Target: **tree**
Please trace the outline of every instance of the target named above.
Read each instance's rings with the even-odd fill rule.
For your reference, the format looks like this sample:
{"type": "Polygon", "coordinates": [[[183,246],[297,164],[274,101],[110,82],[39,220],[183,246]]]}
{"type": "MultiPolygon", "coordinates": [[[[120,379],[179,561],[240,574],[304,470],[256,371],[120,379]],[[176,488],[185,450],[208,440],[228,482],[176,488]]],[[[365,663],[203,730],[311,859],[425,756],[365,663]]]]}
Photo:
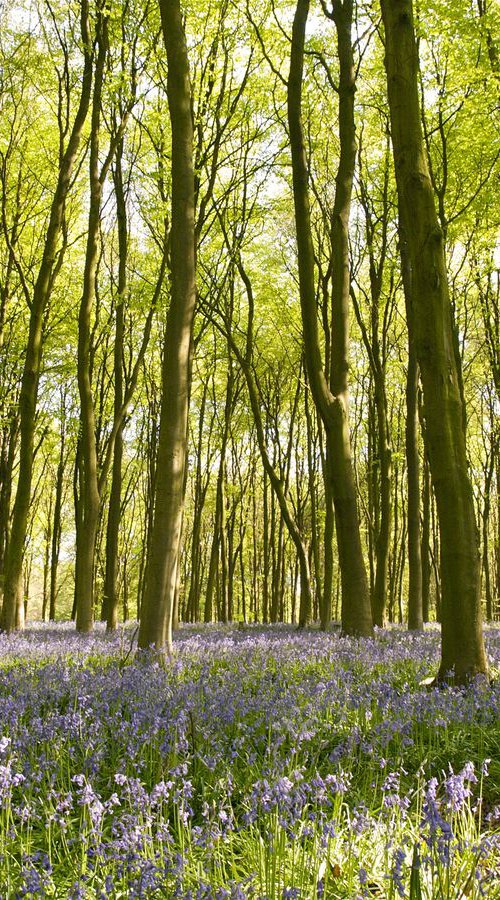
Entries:
{"type": "Polygon", "coordinates": [[[347,379],[348,315],[350,280],[348,249],[348,224],[356,150],[354,122],[354,66],[352,53],[351,28],[353,7],[351,0],[334,2],[331,16],[336,23],[340,69],[339,94],[340,156],[337,174],[335,200],[332,212],[332,299],[333,307],[331,369],[329,378],[324,374],[318,337],[313,248],[311,232],[307,165],[301,117],[301,101],[304,55],[305,30],[309,11],[309,0],[298,0],[294,19],[288,85],[288,120],[292,158],[293,186],[300,292],[306,365],[311,392],[322,419],[326,434],[328,474],[335,511],[337,539],[342,587],[342,626],[347,634],[370,635],[372,630],[369,595],[358,520],[355,485],[352,468],[349,428],[347,379]]]}
{"type": "Polygon", "coordinates": [[[442,621],[442,648],[439,678],[444,680],[451,671],[458,682],[488,670],[482,635],[480,595],[480,559],[472,489],[468,473],[460,372],[455,351],[442,232],[437,217],[422,133],[418,87],[418,55],[411,0],[380,0],[385,32],[385,58],[394,160],[401,218],[410,258],[412,312],[408,326],[413,329],[415,351],[420,370],[423,388],[427,446],[438,511],[441,549],[442,621]]]}
{"type": "Polygon", "coordinates": [[[14,505],[10,538],[6,557],[3,606],[0,627],[8,632],[24,627],[24,618],[22,596],[22,565],[31,496],[36,407],[42,356],[43,321],[46,310],[66,245],[58,246],[64,222],[65,205],[78,155],[79,148],[91,98],[93,66],[93,54],[89,23],[89,11],[88,0],[81,0],[80,30],[84,61],[79,103],[65,149],[63,143],[68,127],[63,118],[64,103],[69,103],[69,97],[61,101],[59,121],[61,137],[61,152],[56,186],[51,203],[50,216],[44,243],[43,254],[30,305],[29,331],[24,363],[19,403],[20,452],[18,481],[14,505]]]}
{"type": "Polygon", "coordinates": [[[146,648],[153,644],[159,649],[165,646],[170,652],[172,645],[172,615],[175,593],[184,493],[184,472],[186,461],[190,362],[196,292],[195,199],[194,185],[192,100],[187,45],[179,0],[160,0],[160,12],[168,66],[167,90],[172,138],[171,294],[166,327],[162,377],[162,394],[153,526],[146,564],[144,594],[139,635],[139,647],[146,648]]]}

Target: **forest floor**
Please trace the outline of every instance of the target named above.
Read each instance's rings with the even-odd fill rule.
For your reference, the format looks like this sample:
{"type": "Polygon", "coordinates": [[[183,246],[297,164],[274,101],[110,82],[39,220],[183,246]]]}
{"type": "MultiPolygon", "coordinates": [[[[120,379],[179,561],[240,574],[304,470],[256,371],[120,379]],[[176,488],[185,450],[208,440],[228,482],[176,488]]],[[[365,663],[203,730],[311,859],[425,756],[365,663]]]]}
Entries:
{"type": "MultiPolygon", "coordinates": [[[[428,691],[418,683],[436,669],[439,647],[437,628],[416,636],[395,628],[360,642],[312,630],[298,633],[289,626],[183,627],[177,634],[174,658],[164,663],[135,661],[132,646],[135,629],[129,625],[108,639],[99,626],[91,637],[81,638],[68,626],[33,626],[20,636],[0,637],[0,897],[117,898],[332,898],[500,898],[500,682],[428,691]]],[[[493,672],[500,670],[500,628],[489,628],[486,639],[493,672]]]]}

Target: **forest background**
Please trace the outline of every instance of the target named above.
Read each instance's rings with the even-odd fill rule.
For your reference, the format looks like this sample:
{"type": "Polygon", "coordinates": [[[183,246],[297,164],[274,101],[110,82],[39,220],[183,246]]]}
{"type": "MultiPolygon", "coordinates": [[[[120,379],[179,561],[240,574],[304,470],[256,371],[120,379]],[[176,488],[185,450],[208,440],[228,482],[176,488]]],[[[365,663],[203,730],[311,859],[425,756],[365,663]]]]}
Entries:
{"type": "MultiPolygon", "coordinates": [[[[157,4],[83,2],[2,4],[0,34],[0,580],[19,567],[16,591],[3,608],[3,627],[20,628],[26,618],[76,618],[79,631],[89,632],[94,618],[106,618],[109,630],[140,612],[153,529],[166,327],[172,277],[172,161],[166,54],[157,4]]],[[[314,386],[297,254],[296,167],[293,171],[293,42],[300,3],[194,2],[183,6],[191,82],[197,282],[195,323],[190,355],[188,453],[182,488],[185,497],[172,621],[345,621],[348,583],[339,560],[357,541],[345,539],[331,473],[331,445],[314,386]]],[[[343,2],[310,10],[300,90],[310,209],[315,324],[321,364],[333,396],[346,398],[342,449],[352,476],[350,535],[358,534],[373,622],[408,622],[415,628],[441,616],[442,575],[439,519],[429,461],[426,407],[408,327],[415,262],[411,272],[394,172],[382,22],[378,4],[343,2]]],[[[426,0],[414,10],[419,63],[417,75],[421,132],[446,264],[453,343],[477,529],[482,609],[488,621],[498,617],[500,592],[500,283],[498,179],[500,169],[498,7],[485,1],[454,5],[426,0]]],[[[351,588],[360,597],[361,575],[351,588]]]]}

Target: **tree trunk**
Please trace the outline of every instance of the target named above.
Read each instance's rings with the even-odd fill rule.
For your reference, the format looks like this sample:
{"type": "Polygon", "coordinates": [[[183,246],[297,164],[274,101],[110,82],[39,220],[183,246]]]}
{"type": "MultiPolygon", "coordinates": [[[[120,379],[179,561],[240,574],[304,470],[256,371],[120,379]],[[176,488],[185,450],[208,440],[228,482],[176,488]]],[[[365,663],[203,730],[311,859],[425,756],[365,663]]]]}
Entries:
{"type": "Polygon", "coordinates": [[[51,494],[47,514],[47,522],[44,534],[45,545],[44,552],[43,577],[42,610],[42,621],[46,621],[47,613],[47,609],[49,605],[49,583],[50,561],[50,550],[52,541],[53,515],[53,499],[51,494]]]}
{"type": "MultiPolygon", "coordinates": [[[[119,599],[118,590],[119,550],[119,534],[121,515],[122,462],[123,454],[123,435],[121,427],[116,435],[113,460],[111,486],[108,510],[108,515],[106,535],[106,551],[103,608],[103,616],[106,622],[106,631],[111,632],[117,629],[118,618],[119,599]]],[[[115,382],[115,402],[117,392],[115,382]]],[[[119,326],[117,321],[117,332],[119,326]]]]}
{"type": "Polygon", "coordinates": [[[15,415],[4,429],[2,440],[2,446],[0,454],[0,602],[3,594],[5,560],[7,555],[10,535],[10,516],[13,474],[16,455],[18,432],[18,417],[15,415]]]}
{"type": "Polygon", "coordinates": [[[83,525],[77,548],[78,563],[76,567],[75,591],[76,601],[76,627],[78,632],[87,633],[92,630],[94,614],[94,560],[100,509],[95,413],[91,381],[91,318],[95,295],[95,286],[99,254],[98,248],[101,201],[103,185],[99,171],[99,139],[102,91],[108,49],[107,16],[99,7],[96,27],[98,51],[95,74],[91,123],[89,167],[90,202],[87,229],[87,239],[82,292],[78,321],[78,348],[77,375],[80,404],[82,477],[81,494],[83,525]]]}
{"type": "Polygon", "coordinates": [[[218,528],[214,527],[214,533],[211,548],[206,588],[204,614],[204,622],[209,623],[213,621],[214,615],[214,607],[213,600],[219,556],[220,532],[218,528]]]}
{"type": "Polygon", "coordinates": [[[207,477],[203,478],[202,471],[203,436],[208,385],[208,378],[205,379],[198,421],[198,434],[196,458],[194,497],[194,507],[191,540],[191,551],[190,584],[186,607],[185,617],[188,622],[198,622],[201,585],[200,571],[201,567],[201,541],[202,515],[209,481],[207,477]]]}
{"type": "Polygon", "coordinates": [[[495,450],[495,441],[493,440],[489,456],[487,460],[485,471],[484,502],[482,517],[482,527],[483,543],[482,566],[484,577],[484,589],[486,608],[486,617],[487,621],[493,621],[493,597],[491,583],[489,556],[489,527],[491,503],[491,488],[494,470],[495,450]]]}
{"type": "MultiPolygon", "coordinates": [[[[123,142],[122,138],[116,152],[116,160],[113,178],[117,210],[118,250],[119,255],[118,278],[115,318],[115,337],[113,350],[114,386],[114,419],[119,419],[123,403],[123,365],[124,329],[124,309],[127,279],[128,229],[126,204],[122,168],[123,142]]],[[[123,449],[123,421],[121,421],[116,434],[114,447],[106,538],[106,563],[104,585],[103,614],[108,632],[115,630],[117,626],[119,602],[117,587],[118,577],[119,532],[121,516],[122,467],[123,449]]]]}
{"type": "Polygon", "coordinates": [[[329,384],[323,368],[318,337],[313,245],[311,231],[307,163],[301,115],[301,109],[305,32],[309,9],[309,0],[298,0],[293,24],[288,91],[288,118],[291,150],[300,293],[306,366],[313,399],[323,421],[326,434],[326,462],[335,511],[336,530],[342,587],[342,625],[345,633],[369,636],[372,632],[370,601],[362,549],[351,455],[347,393],[348,310],[350,287],[348,228],[355,159],[354,99],[355,79],[351,41],[352,1],[334,2],[333,15],[337,30],[340,69],[339,96],[340,159],[337,173],[335,199],[332,215],[332,360],[329,384]]]}
{"type": "Polygon", "coordinates": [[[65,464],[66,422],[66,416],[65,403],[66,395],[63,389],[61,395],[61,429],[59,458],[56,477],[56,485],[54,507],[54,514],[50,563],[49,621],[54,621],[56,614],[57,578],[62,528],[62,512],[65,464]]]}
{"type": "Polygon", "coordinates": [[[315,577],[315,605],[319,605],[319,615],[322,630],[326,630],[331,621],[331,589],[328,596],[323,592],[318,528],[316,474],[313,427],[311,412],[309,402],[309,390],[306,385],[304,398],[307,433],[308,480],[311,508],[311,545],[315,577]]]}
{"type": "Polygon", "coordinates": [[[42,336],[44,315],[54,284],[54,277],[57,260],[57,249],[63,221],[65,204],[77,158],[81,138],[90,102],[92,78],[92,55],[88,19],[88,0],[81,0],[81,29],[84,57],[84,65],[80,100],[67,146],[61,158],[57,183],[52,203],[41,263],[34,289],[30,312],[28,340],[22,377],[19,404],[20,428],[20,445],[18,479],[8,551],[6,558],[3,605],[0,621],[0,628],[8,632],[24,628],[23,597],[23,557],[31,495],[37,398],[42,356],[42,336]]]}
{"type": "Polygon", "coordinates": [[[374,588],[372,600],[372,607],[373,623],[382,628],[385,623],[385,611],[388,583],[388,568],[391,532],[392,508],[391,496],[392,476],[392,450],[390,441],[385,384],[385,373],[381,367],[374,376],[375,392],[375,405],[377,416],[377,453],[379,465],[380,514],[378,530],[375,543],[375,554],[376,562],[374,588]]]}
{"type": "Polygon", "coordinates": [[[409,325],[413,330],[415,351],[422,379],[427,442],[430,466],[438,510],[441,546],[442,624],[442,650],[439,678],[445,678],[451,671],[458,682],[480,673],[487,673],[487,664],[482,633],[480,594],[480,559],[472,490],[468,474],[465,436],[463,427],[464,413],[460,391],[460,374],[454,348],[442,233],[437,218],[432,187],[423,142],[418,93],[418,54],[414,30],[411,0],[381,0],[386,40],[385,56],[394,158],[401,220],[407,240],[411,266],[413,310],[409,325]]]}
{"type": "MultiPolygon", "coordinates": [[[[418,404],[418,388],[419,380],[418,365],[412,340],[413,328],[408,329],[408,365],[406,383],[406,414],[405,447],[407,470],[407,498],[409,583],[408,600],[408,630],[421,630],[423,626],[422,565],[421,556],[420,529],[420,490],[418,437],[419,429],[418,404]]],[[[405,239],[401,230],[400,237],[400,251],[407,320],[409,321],[412,309],[411,294],[411,266],[405,239]]]]}
{"type": "Polygon", "coordinates": [[[269,620],[269,584],[271,547],[269,530],[269,508],[268,485],[267,473],[264,470],[263,485],[263,599],[262,618],[263,624],[267,624],[269,620]]]}
{"type": "Polygon", "coordinates": [[[172,648],[172,609],[174,600],[184,492],[184,471],[186,460],[190,357],[196,294],[194,174],[193,165],[193,129],[188,54],[179,0],[160,0],[160,11],[168,64],[167,92],[172,133],[171,297],[167,320],[162,377],[162,395],[153,527],[146,565],[145,584],[138,643],[140,647],[172,648]]]}

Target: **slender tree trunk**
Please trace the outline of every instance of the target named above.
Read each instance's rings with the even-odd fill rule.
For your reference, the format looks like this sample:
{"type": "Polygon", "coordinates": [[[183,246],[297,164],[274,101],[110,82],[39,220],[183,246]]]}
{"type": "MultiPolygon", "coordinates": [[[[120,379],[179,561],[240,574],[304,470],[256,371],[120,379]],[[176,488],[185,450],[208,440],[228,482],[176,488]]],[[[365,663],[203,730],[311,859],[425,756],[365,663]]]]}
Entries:
{"type": "Polygon", "coordinates": [[[73,498],[74,510],[75,532],[75,555],[74,578],[74,592],[71,616],[71,620],[75,622],[76,616],[76,585],[78,581],[78,567],[81,556],[78,550],[80,540],[83,526],[83,506],[81,496],[82,472],[80,443],[81,445],[81,437],[79,432],[77,440],[73,474],[73,498]]]}
{"type": "Polygon", "coordinates": [[[377,416],[377,444],[379,468],[380,510],[379,526],[375,543],[376,566],[372,605],[373,623],[382,628],[385,623],[385,610],[388,586],[388,569],[391,533],[392,511],[392,451],[389,434],[389,428],[387,410],[387,400],[385,388],[385,373],[381,366],[374,377],[375,387],[375,404],[377,416]]]}
{"type": "Polygon", "coordinates": [[[116,630],[118,619],[119,597],[118,593],[119,545],[119,534],[121,515],[122,460],[123,456],[123,433],[121,427],[116,435],[113,459],[111,486],[108,510],[108,515],[106,535],[106,552],[103,605],[103,616],[106,622],[106,628],[108,632],[116,630]]]}
{"type": "Polygon", "coordinates": [[[263,486],[263,582],[263,601],[262,618],[263,624],[267,624],[269,615],[269,586],[270,558],[271,542],[270,544],[268,485],[268,480],[266,471],[264,471],[263,486]]]}
{"type": "Polygon", "coordinates": [[[486,608],[486,617],[487,621],[493,621],[493,599],[491,583],[489,555],[489,530],[491,503],[491,490],[494,468],[495,449],[493,444],[491,449],[485,472],[484,503],[482,517],[482,530],[483,542],[482,565],[484,580],[484,589],[486,608]]]}
{"type": "Polygon", "coordinates": [[[84,53],[84,65],[80,100],[66,149],[62,155],[55,192],[53,197],[40,267],[34,289],[30,312],[28,340],[22,377],[19,404],[20,430],[20,446],[18,480],[13,512],[11,531],[5,569],[3,606],[0,621],[0,628],[8,632],[24,628],[23,595],[23,556],[31,497],[36,409],[42,358],[42,336],[44,315],[54,283],[54,278],[57,262],[57,249],[63,221],[65,204],[78,154],[82,134],[90,102],[92,78],[92,55],[88,19],[88,0],[81,0],[81,30],[84,53]]]}
{"type": "Polygon", "coordinates": [[[270,620],[271,624],[276,624],[279,619],[279,599],[280,589],[281,567],[281,559],[283,548],[283,520],[281,516],[278,518],[277,537],[273,542],[272,569],[272,582],[271,599],[270,620]]]}
{"type": "Polygon", "coordinates": [[[216,488],[216,502],[214,516],[214,528],[205,603],[205,622],[211,621],[213,616],[213,595],[216,584],[216,577],[220,561],[223,568],[221,582],[224,596],[216,599],[216,609],[219,605],[219,599],[223,600],[220,605],[221,615],[217,617],[227,622],[226,571],[225,522],[225,493],[224,489],[225,477],[225,462],[229,432],[229,428],[234,399],[233,395],[234,379],[232,364],[230,364],[226,384],[226,389],[223,426],[220,451],[220,457],[216,488]]]}
{"type": "Polygon", "coordinates": [[[326,630],[331,620],[331,592],[327,595],[323,592],[319,542],[318,537],[317,504],[316,474],[314,448],[312,419],[309,401],[309,391],[306,386],[304,398],[307,430],[308,476],[310,500],[311,504],[311,545],[315,577],[315,600],[319,606],[321,629],[326,630]]]}
{"type": "Polygon", "coordinates": [[[167,92],[172,133],[171,297],[167,320],[162,377],[162,396],[153,528],[146,566],[144,594],[139,635],[139,647],[146,648],[153,644],[159,649],[165,645],[170,652],[172,645],[172,609],[174,600],[184,492],[184,471],[186,460],[190,357],[196,294],[194,172],[193,167],[193,129],[188,54],[179,0],[160,0],[160,11],[168,64],[167,92]]]}
{"type": "Polygon", "coordinates": [[[47,613],[47,609],[49,605],[49,583],[50,561],[50,551],[52,540],[53,518],[53,498],[51,494],[47,514],[47,523],[44,536],[45,540],[44,556],[43,575],[42,613],[42,621],[46,621],[47,613]]]}
{"type": "Polygon", "coordinates": [[[56,485],[54,507],[54,514],[50,563],[49,620],[55,621],[56,614],[57,580],[62,528],[62,510],[65,468],[66,417],[65,410],[65,395],[62,391],[61,400],[61,431],[59,457],[56,478],[56,485]]]}
{"type": "Polygon", "coordinates": [[[442,624],[442,648],[439,678],[445,678],[451,670],[458,682],[488,670],[482,634],[480,591],[480,559],[472,491],[468,471],[458,364],[454,348],[442,233],[438,222],[422,134],[418,88],[418,54],[414,30],[411,0],[381,0],[386,42],[385,58],[394,156],[400,213],[411,264],[413,314],[409,325],[413,330],[414,345],[422,379],[429,459],[438,510],[441,548],[442,624]]]}
{"type": "Polygon", "coordinates": [[[309,9],[309,0],[298,0],[293,24],[288,91],[288,119],[291,148],[300,294],[306,366],[313,399],[323,421],[326,434],[326,461],[335,511],[336,529],[342,587],[342,625],[345,633],[369,636],[372,632],[370,599],[361,543],[351,451],[348,411],[347,371],[348,333],[348,310],[350,287],[348,228],[355,159],[354,97],[355,81],[351,39],[352,0],[334,0],[333,15],[337,30],[340,71],[339,88],[339,122],[341,151],[336,180],[335,202],[332,217],[332,342],[330,384],[326,378],[322,363],[318,334],[313,248],[311,230],[307,163],[301,115],[301,109],[305,32],[309,9]]]}
{"type": "Polygon", "coordinates": [[[208,484],[208,476],[204,481],[202,472],[203,435],[205,420],[205,415],[208,385],[208,377],[204,385],[198,420],[198,432],[196,460],[193,521],[191,539],[191,557],[189,593],[186,605],[186,621],[193,622],[198,621],[201,584],[200,572],[201,564],[201,538],[202,516],[208,484]]]}
{"type": "Polygon", "coordinates": [[[214,531],[211,548],[205,597],[204,620],[205,624],[213,621],[214,615],[214,606],[213,601],[219,557],[220,531],[217,527],[214,527],[214,531]]]}
{"type": "MultiPolygon", "coordinates": [[[[405,447],[407,471],[408,537],[409,586],[408,599],[408,629],[413,630],[422,630],[423,624],[422,568],[420,528],[420,491],[418,435],[419,431],[418,400],[418,388],[419,380],[418,365],[412,340],[413,328],[408,329],[408,363],[406,383],[406,414],[405,447]]],[[[411,266],[404,234],[400,232],[400,243],[401,263],[407,318],[408,322],[412,314],[411,287],[411,266]]]]}
{"type": "Polygon", "coordinates": [[[80,401],[82,478],[81,500],[83,509],[81,534],[77,547],[78,562],[75,583],[77,632],[88,633],[92,630],[94,615],[94,560],[100,509],[95,414],[91,380],[91,318],[95,295],[95,286],[99,255],[99,227],[103,184],[99,172],[99,138],[103,82],[108,48],[107,16],[99,7],[96,27],[98,52],[97,56],[92,107],[89,166],[89,178],[90,196],[82,296],[79,309],[78,328],[78,351],[77,370],[80,401]]]}
{"type": "Polygon", "coordinates": [[[370,368],[370,384],[367,396],[367,471],[366,479],[367,501],[367,533],[370,597],[374,596],[375,576],[375,544],[379,526],[379,508],[377,482],[377,452],[376,448],[377,440],[375,425],[374,403],[371,388],[373,377],[373,372],[370,368]]]}
{"type": "Polygon", "coordinates": [[[8,426],[4,429],[0,459],[0,601],[3,593],[5,560],[7,555],[10,535],[10,516],[13,474],[18,440],[18,418],[15,414],[8,426]]]}
{"type": "Polygon", "coordinates": [[[420,489],[419,466],[418,431],[418,366],[411,342],[409,348],[407,377],[406,384],[406,434],[405,446],[407,471],[408,539],[409,583],[408,602],[408,626],[410,630],[421,630],[423,626],[423,603],[422,580],[421,542],[420,531],[420,489]]]}
{"type": "Polygon", "coordinates": [[[430,514],[431,491],[429,467],[426,454],[425,453],[423,463],[422,516],[421,543],[422,583],[422,599],[423,621],[430,622],[430,514]]]}
{"type": "Polygon", "coordinates": [[[496,606],[494,610],[494,618],[497,619],[500,614],[500,441],[498,441],[495,454],[496,458],[495,466],[496,470],[496,531],[494,543],[494,560],[495,582],[495,595],[497,599],[496,606]]]}
{"type": "MultiPolygon", "coordinates": [[[[128,229],[126,203],[122,172],[123,138],[117,147],[115,167],[113,177],[117,210],[119,266],[115,318],[115,337],[113,350],[114,388],[114,419],[119,419],[124,400],[123,389],[124,309],[127,279],[128,229]]],[[[108,632],[116,630],[118,617],[119,599],[117,589],[118,573],[119,532],[121,516],[122,464],[123,454],[123,421],[121,421],[115,436],[106,538],[106,563],[104,585],[103,612],[108,632]]]]}
{"type": "Polygon", "coordinates": [[[226,496],[225,485],[226,479],[225,468],[225,459],[221,464],[220,475],[221,475],[218,487],[220,494],[220,597],[218,598],[220,606],[220,619],[223,624],[228,624],[228,555],[227,542],[226,519],[226,496]]]}

